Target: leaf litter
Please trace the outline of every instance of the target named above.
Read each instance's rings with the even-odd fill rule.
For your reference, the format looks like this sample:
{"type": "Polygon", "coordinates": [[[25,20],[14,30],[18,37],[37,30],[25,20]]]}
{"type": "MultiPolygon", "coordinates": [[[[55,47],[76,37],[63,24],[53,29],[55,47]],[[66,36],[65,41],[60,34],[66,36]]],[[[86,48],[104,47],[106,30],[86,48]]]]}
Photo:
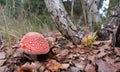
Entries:
{"type": "Polygon", "coordinates": [[[37,55],[34,60],[31,55],[29,55],[24,53],[19,47],[19,45],[20,39],[14,38],[13,38],[11,42],[13,53],[11,56],[8,56],[8,52],[9,46],[5,40],[5,38],[1,38],[0,41],[0,72],[120,72],[120,48],[111,46],[111,42],[110,40],[104,41],[95,41],[92,46],[87,46],[84,44],[79,45],[75,46],[71,41],[69,41],[63,37],[60,33],[50,33],[46,34],[43,34],[48,42],[50,47],[50,51],[48,54],[44,55],[37,55]]]}

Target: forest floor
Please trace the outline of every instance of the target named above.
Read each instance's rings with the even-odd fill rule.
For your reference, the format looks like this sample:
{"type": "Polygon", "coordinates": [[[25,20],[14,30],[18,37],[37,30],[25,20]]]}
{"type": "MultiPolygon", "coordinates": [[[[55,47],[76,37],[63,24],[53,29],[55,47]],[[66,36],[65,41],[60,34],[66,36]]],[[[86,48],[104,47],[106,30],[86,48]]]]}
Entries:
{"type": "Polygon", "coordinates": [[[73,43],[67,40],[59,33],[49,33],[47,34],[43,34],[48,42],[50,46],[50,51],[48,54],[44,55],[37,55],[36,58],[32,58],[33,56],[26,54],[23,52],[21,50],[19,46],[20,39],[14,38],[12,40],[10,46],[7,43],[4,38],[1,38],[0,41],[0,72],[120,72],[120,48],[114,47],[111,46],[111,42],[110,40],[104,41],[95,41],[92,46],[87,46],[83,44],[78,45],[76,46],[72,44],[73,43]]]}

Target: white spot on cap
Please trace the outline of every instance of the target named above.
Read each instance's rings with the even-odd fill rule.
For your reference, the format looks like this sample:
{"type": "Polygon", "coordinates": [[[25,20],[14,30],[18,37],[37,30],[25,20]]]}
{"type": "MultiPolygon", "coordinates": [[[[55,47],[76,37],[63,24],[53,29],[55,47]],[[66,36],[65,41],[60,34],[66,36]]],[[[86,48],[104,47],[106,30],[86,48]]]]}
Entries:
{"type": "Polygon", "coordinates": [[[28,50],[29,52],[32,51],[30,47],[28,50]]]}
{"type": "Polygon", "coordinates": [[[33,42],[32,45],[33,46],[34,46],[33,42]]]}

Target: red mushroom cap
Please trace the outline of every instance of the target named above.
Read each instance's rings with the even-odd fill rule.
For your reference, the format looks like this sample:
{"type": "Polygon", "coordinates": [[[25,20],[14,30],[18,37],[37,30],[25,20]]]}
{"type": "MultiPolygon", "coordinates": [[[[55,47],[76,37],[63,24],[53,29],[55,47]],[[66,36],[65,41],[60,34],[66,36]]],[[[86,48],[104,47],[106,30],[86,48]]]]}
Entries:
{"type": "Polygon", "coordinates": [[[40,54],[44,54],[48,53],[50,49],[48,44],[46,40],[44,39],[43,35],[40,34],[36,32],[30,32],[28,33],[24,36],[20,42],[20,49],[21,47],[23,51],[28,54],[36,55],[40,54]]]}

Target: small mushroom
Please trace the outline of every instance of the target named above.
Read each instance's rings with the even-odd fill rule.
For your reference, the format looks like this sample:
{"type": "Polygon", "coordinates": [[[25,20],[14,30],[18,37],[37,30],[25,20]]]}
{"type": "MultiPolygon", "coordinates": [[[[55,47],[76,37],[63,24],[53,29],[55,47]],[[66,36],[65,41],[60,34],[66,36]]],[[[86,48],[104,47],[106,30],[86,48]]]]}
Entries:
{"type": "Polygon", "coordinates": [[[20,43],[20,47],[25,53],[33,55],[39,55],[48,53],[50,49],[48,43],[47,42],[43,36],[43,35],[40,34],[36,32],[30,32],[25,35],[24,36],[21,40],[20,43]]]}

